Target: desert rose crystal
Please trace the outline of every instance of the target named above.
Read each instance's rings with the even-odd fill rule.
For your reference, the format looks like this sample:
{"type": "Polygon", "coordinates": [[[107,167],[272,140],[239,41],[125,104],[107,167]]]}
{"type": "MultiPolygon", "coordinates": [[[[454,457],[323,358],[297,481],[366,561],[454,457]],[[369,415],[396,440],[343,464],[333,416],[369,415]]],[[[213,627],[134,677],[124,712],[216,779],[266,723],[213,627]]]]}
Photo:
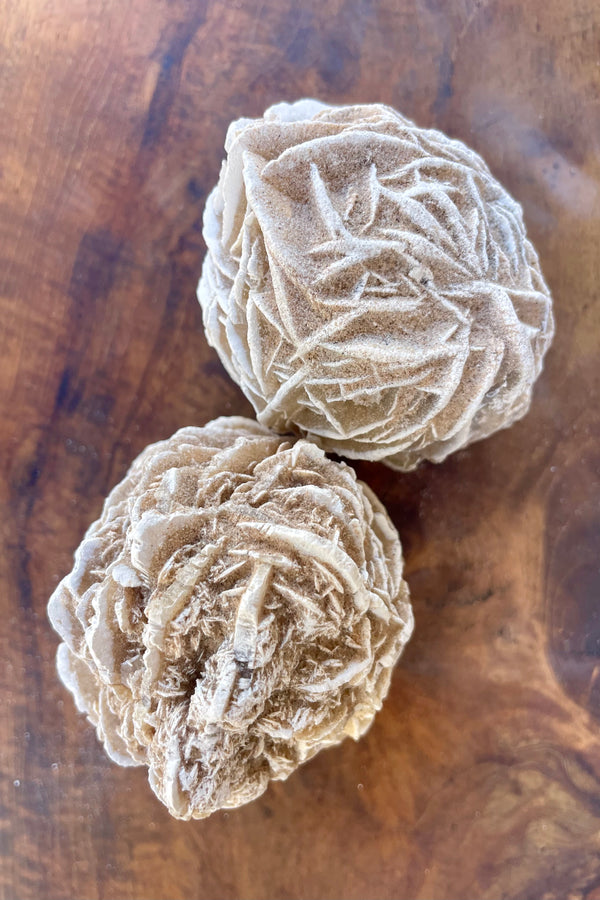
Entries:
{"type": "Polygon", "coordinates": [[[110,758],[123,765],[147,765],[151,787],[175,817],[202,818],[219,808],[239,806],[263,793],[270,779],[283,779],[322,748],[365,733],[386,695],[393,667],[411,633],[413,622],[398,536],[383,506],[347,465],[329,460],[312,442],[283,440],[256,423],[242,418],[220,418],[202,428],[184,428],[167,440],[146,448],[107,499],[100,519],[91,526],[76,553],[73,571],[59,584],[49,603],[49,617],[63,640],[58,652],[58,673],[95,726],[110,758]]]}
{"type": "Polygon", "coordinates": [[[553,332],[551,301],[534,248],[526,237],[521,208],[494,178],[479,155],[437,131],[421,129],[389,107],[378,105],[332,107],[307,100],[271,107],[260,120],[242,119],[230,125],[220,179],[205,207],[204,232],[208,250],[198,290],[207,336],[227,369],[255,407],[260,422],[281,433],[292,432],[309,437],[321,447],[349,457],[379,460],[408,471],[424,459],[440,461],[453,451],[510,424],[525,414],[553,332]]]}

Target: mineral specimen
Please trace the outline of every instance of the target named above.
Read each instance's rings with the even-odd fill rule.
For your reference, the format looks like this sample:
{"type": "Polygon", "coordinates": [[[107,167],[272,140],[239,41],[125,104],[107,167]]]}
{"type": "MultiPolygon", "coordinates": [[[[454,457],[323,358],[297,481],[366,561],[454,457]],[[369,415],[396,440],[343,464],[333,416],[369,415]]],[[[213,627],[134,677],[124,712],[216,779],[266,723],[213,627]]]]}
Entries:
{"type": "Polygon", "coordinates": [[[353,458],[382,460],[394,468],[410,470],[423,460],[441,461],[451,452],[514,422],[525,414],[553,332],[552,302],[534,250],[525,233],[521,208],[497,182],[479,155],[439,132],[419,128],[388,106],[376,105],[333,107],[306,100],[269,108],[262,119],[241,119],[230,125],[220,180],[207,201],[203,228],[208,251],[198,289],[207,337],[229,372],[253,404],[260,422],[279,432],[305,435],[325,449],[353,458]]]}
{"type": "Polygon", "coordinates": [[[392,669],[411,633],[413,621],[398,536],[381,503],[347,465],[330,460],[312,442],[283,440],[256,423],[243,418],[220,418],[202,428],[186,428],[144,451],[106,501],[100,519],[91,526],[76,553],[73,571],[60,583],[49,602],[49,617],[63,640],[58,652],[58,673],[95,726],[110,758],[123,765],[146,764],[152,789],[176,818],[203,818],[219,808],[239,806],[263,793],[270,779],[283,779],[320,749],[365,732],[387,693],[392,669]]]}

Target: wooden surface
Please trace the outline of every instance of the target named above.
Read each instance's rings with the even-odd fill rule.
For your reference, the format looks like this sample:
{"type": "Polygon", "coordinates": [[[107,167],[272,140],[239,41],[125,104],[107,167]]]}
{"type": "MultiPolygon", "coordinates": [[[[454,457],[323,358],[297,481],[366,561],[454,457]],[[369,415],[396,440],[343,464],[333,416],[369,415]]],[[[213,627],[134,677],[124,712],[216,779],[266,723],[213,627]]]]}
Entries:
{"type": "Polygon", "coordinates": [[[6,0],[0,22],[0,354],[3,572],[1,661],[1,896],[5,898],[431,898],[600,899],[600,365],[600,7],[597,0],[317,0],[232,0],[217,2],[6,0]],[[54,674],[55,637],[46,619],[45,604],[105,496],[145,444],[223,413],[251,413],[205,341],[194,291],[202,260],[201,215],[207,193],[217,177],[226,127],[235,116],[260,114],[269,103],[307,95],[335,102],[384,101],[425,126],[435,125],[475,147],[521,204],[555,299],[557,334],[529,416],[511,430],[408,476],[363,463],[359,473],[387,503],[404,543],[417,626],[383,711],[364,740],[327,751],[245,809],[187,824],[174,821],[151,793],[143,769],[123,770],[110,763],[54,674]]]}

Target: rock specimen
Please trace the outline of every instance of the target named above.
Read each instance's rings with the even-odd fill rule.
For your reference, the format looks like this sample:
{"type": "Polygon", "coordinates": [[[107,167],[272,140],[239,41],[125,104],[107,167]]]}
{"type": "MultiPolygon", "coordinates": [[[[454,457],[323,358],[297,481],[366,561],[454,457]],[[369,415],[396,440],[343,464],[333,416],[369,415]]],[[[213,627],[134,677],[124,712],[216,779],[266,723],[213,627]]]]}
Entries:
{"type": "Polygon", "coordinates": [[[398,536],[381,503],[347,465],[331,461],[313,443],[284,441],[256,423],[242,418],[220,418],[202,428],[184,428],[164,442],[147,447],[106,501],[100,519],[91,526],[76,553],[74,569],[58,586],[49,603],[49,617],[63,640],[58,653],[58,673],[95,726],[110,758],[123,765],[147,764],[151,787],[175,817],[202,818],[219,808],[239,806],[263,793],[270,779],[283,779],[320,749],[365,732],[387,693],[392,669],[412,631],[413,622],[398,536]]]}
{"type": "Polygon", "coordinates": [[[334,108],[307,100],[271,107],[260,120],[242,119],[230,125],[220,179],[205,207],[204,234],[208,250],[198,290],[207,336],[227,369],[254,406],[260,422],[281,433],[294,432],[308,437],[325,449],[350,457],[384,461],[395,469],[411,470],[422,460],[442,461],[449,453],[514,422],[525,414],[553,332],[551,300],[533,247],[526,237],[521,208],[493,177],[483,160],[466,146],[436,131],[422,129],[382,104],[334,108]]]}

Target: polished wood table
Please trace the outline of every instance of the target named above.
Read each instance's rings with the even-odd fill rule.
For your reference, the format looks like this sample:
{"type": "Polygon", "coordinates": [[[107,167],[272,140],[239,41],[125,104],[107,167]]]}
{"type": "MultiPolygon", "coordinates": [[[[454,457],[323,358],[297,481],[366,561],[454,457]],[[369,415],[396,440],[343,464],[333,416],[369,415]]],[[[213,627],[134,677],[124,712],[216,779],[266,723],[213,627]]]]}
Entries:
{"type": "Polygon", "coordinates": [[[140,0],[6,0],[0,22],[0,354],[3,565],[1,677],[1,896],[7,900],[77,898],[362,898],[598,900],[600,894],[600,6],[597,0],[310,0],[235,0],[147,3],[140,0]],[[194,292],[204,254],[200,218],[208,191],[217,178],[226,126],[233,117],[259,115],[269,103],[306,95],[338,103],[383,101],[425,126],[435,126],[475,147],[520,203],[555,299],[557,334],[528,416],[511,429],[407,476],[364,463],[358,471],[386,502],[402,538],[417,624],[414,637],[395,674],[388,700],[366,738],[323,753],[247,807],[192,823],[175,822],[152,795],[143,770],[113,766],[54,673],[56,638],[46,618],[46,599],[71,565],[71,554],[111,488],[145,444],[221,414],[252,412],[207,345],[194,292]]]}

